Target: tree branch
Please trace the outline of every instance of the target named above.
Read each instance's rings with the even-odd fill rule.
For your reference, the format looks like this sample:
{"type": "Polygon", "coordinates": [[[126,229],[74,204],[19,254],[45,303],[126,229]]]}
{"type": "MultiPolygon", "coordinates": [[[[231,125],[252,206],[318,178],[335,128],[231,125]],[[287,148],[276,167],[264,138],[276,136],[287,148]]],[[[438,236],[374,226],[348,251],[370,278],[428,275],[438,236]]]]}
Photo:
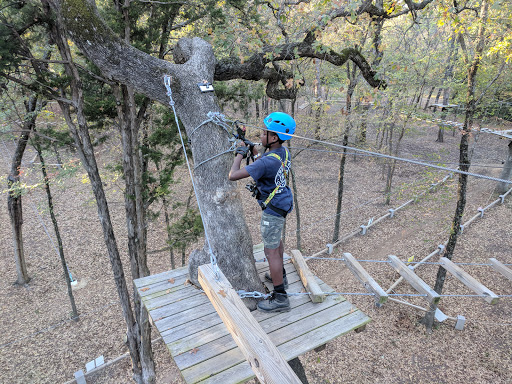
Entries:
{"type": "Polygon", "coordinates": [[[293,43],[280,45],[273,47],[265,47],[262,52],[255,54],[242,64],[239,59],[234,57],[220,61],[216,66],[214,79],[221,81],[230,80],[239,78],[247,80],[258,80],[265,79],[265,75],[271,75],[264,70],[267,63],[288,60],[293,60],[297,57],[308,58],[316,58],[327,61],[336,66],[343,66],[348,60],[352,60],[359,68],[366,81],[373,87],[385,88],[386,84],[384,80],[380,80],[376,78],[376,72],[371,69],[371,67],[359,50],[355,48],[345,48],[339,53],[319,43],[314,47],[306,41],[299,43],[293,43]]]}

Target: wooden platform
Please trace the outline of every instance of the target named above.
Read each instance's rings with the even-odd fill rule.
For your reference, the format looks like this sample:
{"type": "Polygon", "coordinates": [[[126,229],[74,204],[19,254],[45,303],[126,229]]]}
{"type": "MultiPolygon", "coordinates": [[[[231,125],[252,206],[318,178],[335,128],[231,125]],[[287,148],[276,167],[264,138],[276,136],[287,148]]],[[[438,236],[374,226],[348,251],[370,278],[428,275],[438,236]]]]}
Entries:
{"type": "MultiPolygon", "coordinates": [[[[252,370],[205,294],[195,287],[189,284],[187,266],[186,267],[135,280],[134,283],[158,331],[163,339],[187,383],[242,383],[254,377],[252,370]]],[[[360,328],[372,320],[340,295],[329,295],[323,303],[312,303],[308,295],[290,296],[291,311],[284,313],[264,313],[254,310],[253,315],[286,359],[290,360],[318,347],[352,330],[360,328]]],[[[285,265],[290,286],[288,292],[304,292],[304,288],[292,263],[288,260],[285,265]]],[[[269,265],[265,262],[256,263],[262,282],[269,265]]],[[[317,279],[324,292],[333,291],[328,285],[317,279]]]]}

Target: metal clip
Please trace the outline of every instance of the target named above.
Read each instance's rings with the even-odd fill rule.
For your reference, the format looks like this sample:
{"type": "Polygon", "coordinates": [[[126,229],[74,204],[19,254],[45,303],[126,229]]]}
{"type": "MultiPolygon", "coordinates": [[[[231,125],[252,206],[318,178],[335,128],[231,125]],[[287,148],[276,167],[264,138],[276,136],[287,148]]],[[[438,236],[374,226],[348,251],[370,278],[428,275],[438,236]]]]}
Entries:
{"type": "Polygon", "coordinates": [[[390,218],[393,218],[396,211],[394,210],[396,209],[390,209],[388,210],[390,214],[390,218]]]}
{"type": "Polygon", "coordinates": [[[480,217],[483,217],[485,209],[484,209],[480,207],[480,208],[477,209],[478,212],[480,212],[480,217]]]}
{"type": "Polygon", "coordinates": [[[331,244],[326,244],[327,250],[327,254],[332,254],[333,252],[333,245],[331,244]]]}

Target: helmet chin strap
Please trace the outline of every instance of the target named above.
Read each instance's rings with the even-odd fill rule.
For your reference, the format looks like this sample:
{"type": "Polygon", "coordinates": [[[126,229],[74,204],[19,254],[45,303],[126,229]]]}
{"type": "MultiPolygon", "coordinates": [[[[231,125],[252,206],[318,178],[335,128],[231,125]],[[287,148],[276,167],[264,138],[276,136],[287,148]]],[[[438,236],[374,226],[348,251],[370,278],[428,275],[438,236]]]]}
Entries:
{"type": "Polygon", "coordinates": [[[263,152],[266,152],[266,150],[271,148],[271,145],[274,143],[269,143],[269,132],[270,131],[266,130],[266,140],[267,144],[263,147],[265,147],[265,151],[263,152]]]}

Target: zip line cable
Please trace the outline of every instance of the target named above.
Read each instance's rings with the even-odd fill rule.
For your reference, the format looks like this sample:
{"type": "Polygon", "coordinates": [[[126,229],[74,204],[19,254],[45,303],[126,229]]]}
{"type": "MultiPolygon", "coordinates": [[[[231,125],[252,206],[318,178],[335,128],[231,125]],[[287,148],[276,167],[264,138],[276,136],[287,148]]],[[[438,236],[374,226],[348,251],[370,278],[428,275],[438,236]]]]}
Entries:
{"type": "MultiPolygon", "coordinates": [[[[325,150],[313,148],[303,147],[295,147],[291,146],[290,149],[301,150],[305,150],[309,151],[320,152],[336,154],[342,154],[345,152],[339,151],[329,150],[325,150]]],[[[448,162],[437,160],[433,160],[421,159],[420,161],[427,163],[442,163],[455,165],[459,166],[463,163],[452,162],[448,162]]],[[[498,165],[471,163],[471,166],[485,168],[502,168],[502,166],[498,165]]],[[[377,157],[374,155],[372,155],[354,152],[347,152],[346,155],[349,156],[373,157],[377,157]]]]}
{"type": "MultiPolygon", "coordinates": [[[[356,152],[372,155],[378,157],[405,162],[413,164],[432,168],[448,172],[451,172],[491,180],[508,184],[512,184],[512,180],[507,180],[460,170],[427,163],[420,161],[393,156],[349,146],[311,138],[294,134],[287,133],[287,135],[295,138],[330,146],[352,150],[356,152]]],[[[280,133],[276,131],[250,124],[244,124],[244,125],[262,130],[266,130],[271,132],[280,133]]]]}
{"type": "Polygon", "coordinates": [[[210,261],[216,277],[218,279],[220,278],[219,274],[219,270],[216,257],[213,252],[210,242],[206,226],[204,222],[201,204],[198,197],[194,179],[191,168],[182,134],[177,115],[175,108],[175,103],[172,97],[172,90],[170,86],[171,82],[171,77],[165,74],[164,79],[164,84],[167,90],[167,95],[169,98],[169,104],[172,108],[179,134],[182,146],[188,169],[190,175],[191,181],[196,198],[200,215],[203,221],[203,226],[205,234],[206,242],[207,242],[210,254],[210,261]]]}

